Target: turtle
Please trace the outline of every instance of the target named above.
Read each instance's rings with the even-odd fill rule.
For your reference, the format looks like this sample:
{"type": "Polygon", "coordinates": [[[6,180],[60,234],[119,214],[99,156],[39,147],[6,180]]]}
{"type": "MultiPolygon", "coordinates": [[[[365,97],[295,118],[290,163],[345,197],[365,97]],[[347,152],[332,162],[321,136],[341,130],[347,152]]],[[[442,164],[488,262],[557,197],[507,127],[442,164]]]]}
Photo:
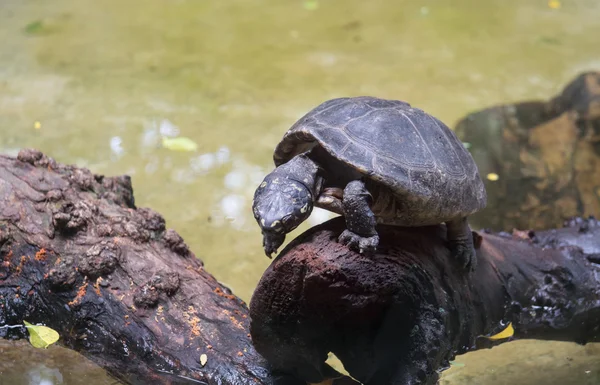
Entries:
{"type": "Polygon", "coordinates": [[[354,251],[367,255],[375,253],[379,244],[377,224],[411,227],[431,226],[445,223],[447,244],[451,254],[464,268],[475,269],[476,257],[472,234],[467,217],[486,206],[487,194],[474,159],[451,129],[438,119],[404,101],[383,99],[371,96],[339,97],[325,101],[301,117],[285,134],[276,147],[272,158],[276,168],[265,177],[255,191],[252,206],[254,216],[261,229],[265,254],[270,258],[284,242],[286,235],[308,218],[315,206],[344,216],[346,227],[337,240],[354,251]]]}

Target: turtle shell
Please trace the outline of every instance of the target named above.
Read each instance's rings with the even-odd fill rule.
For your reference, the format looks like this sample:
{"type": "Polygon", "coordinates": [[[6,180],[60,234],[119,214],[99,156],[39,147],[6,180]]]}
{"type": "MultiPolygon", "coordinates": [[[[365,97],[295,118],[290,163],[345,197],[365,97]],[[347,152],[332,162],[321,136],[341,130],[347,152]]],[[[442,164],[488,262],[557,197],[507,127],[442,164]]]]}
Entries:
{"type": "Polygon", "coordinates": [[[404,215],[406,224],[419,225],[439,223],[459,216],[466,216],[486,206],[486,191],[473,158],[450,128],[434,117],[402,101],[381,99],[373,97],[363,96],[359,97],[332,99],[321,104],[306,114],[288,130],[274,151],[274,162],[277,167],[318,144],[330,155],[362,173],[364,177],[389,189],[402,204],[397,205],[398,215],[404,215]]]}

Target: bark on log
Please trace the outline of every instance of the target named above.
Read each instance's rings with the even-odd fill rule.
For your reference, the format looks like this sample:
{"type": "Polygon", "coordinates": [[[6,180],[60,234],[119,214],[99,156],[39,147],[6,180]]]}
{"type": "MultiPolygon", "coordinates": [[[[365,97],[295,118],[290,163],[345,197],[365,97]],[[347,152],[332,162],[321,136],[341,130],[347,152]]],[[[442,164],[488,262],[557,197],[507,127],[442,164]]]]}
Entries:
{"type": "MultiPolygon", "coordinates": [[[[0,325],[22,324],[23,320],[44,324],[58,331],[63,345],[81,352],[127,384],[176,384],[180,383],[227,384],[272,384],[273,378],[265,368],[265,363],[252,346],[248,333],[249,323],[247,306],[225,287],[221,285],[208,273],[176,232],[166,229],[164,219],[154,211],[135,206],[129,177],[106,178],[83,169],[62,165],[36,151],[23,150],[16,159],[0,156],[0,325]],[[208,356],[204,367],[200,362],[201,353],[208,356]]],[[[0,338],[25,338],[23,329],[0,329],[0,338]]]]}
{"type": "Polygon", "coordinates": [[[445,243],[445,227],[407,228],[379,226],[380,246],[376,255],[369,258],[353,252],[335,241],[346,226],[342,218],[336,218],[306,232],[290,243],[265,272],[251,300],[250,308],[252,337],[257,350],[280,372],[289,373],[302,380],[317,382],[327,377],[330,368],[324,363],[328,352],[334,352],[352,376],[367,385],[395,385],[436,384],[439,370],[445,369],[456,354],[492,345],[479,337],[498,333],[509,321],[514,325],[516,338],[528,338],[573,341],[581,344],[600,341],[600,221],[593,219],[574,219],[564,228],[538,233],[517,231],[513,234],[482,234],[477,236],[479,264],[471,278],[451,262],[445,243]]]}
{"type": "Polygon", "coordinates": [[[471,145],[470,150],[478,165],[481,174],[495,173],[499,175],[498,181],[484,180],[488,194],[488,204],[486,209],[472,216],[471,221],[481,227],[510,231],[514,228],[534,228],[540,230],[560,226],[565,218],[580,215],[600,215],[600,72],[587,72],[578,76],[569,83],[560,94],[546,101],[534,101],[495,106],[469,115],[457,123],[455,130],[460,138],[471,145]]]}
{"type": "MultiPolygon", "coordinates": [[[[257,352],[249,339],[249,314],[245,305],[212,277],[174,231],[166,229],[163,218],[152,210],[135,207],[130,180],[126,177],[105,178],[75,167],[61,165],[36,151],[25,150],[16,159],[0,156],[0,325],[19,324],[24,320],[43,323],[60,332],[62,345],[83,353],[125,383],[285,384],[295,383],[286,371],[273,370],[257,352]],[[200,354],[207,354],[207,364],[200,365],[200,354]]],[[[306,334],[276,336],[277,326],[296,319],[300,327],[314,326],[309,335],[319,336],[327,329],[326,342],[337,342],[331,350],[351,364],[347,367],[368,371],[367,351],[356,351],[357,347],[368,347],[374,328],[384,333],[372,348],[381,348],[382,359],[371,368],[401,364],[394,369],[405,377],[434,378],[429,371],[441,366],[462,346],[470,346],[472,336],[490,331],[500,321],[519,314],[516,331],[540,338],[560,338],[580,341],[597,340],[598,294],[598,232],[595,221],[586,222],[590,233],[578,233],[578,229],[557,230],[557,234],[571,234],[575,242],[587,242],[586,254],[576,249],[543,249],[523,241],[487,236],[481,249],[482,262],[477,274],[484,278],[470,283],[448,264],[442,243],[444,232],[427,229],[382,229],[382,250],[388,254],[369,260],[356,256],[333,240],[343,224],[335,220],[301,235],[267,271],[255,297],[276,305],[256,315],[257,324],[275,328],[268,330],[282,356],[307,350],[306,334]],[[551,305],[537,310],[528,301],[534,294],[551,305]],[[396,324],[375,325],[371,322],[385,314],[396,324]],[[502,308],[512,298],[524,309],[502,308]],[[442,330],[449,333],[437,342],[432,337],[442,330]],[[294,297],[311,300],[299,307],[294,297]],[[307,308],[317,310],[305,321],[307,308]],[[268,277],[275,279],[269,294],[268,277]],[[528,255],[519,261],[519,251],[528,255]],[[332,324],[343,329],[330,330],[332,324]],[[348,329],[362,324],[362,329],[348,329]],[[340,342],[341,334],[349,339],[340,342]]],[[[21,329],[0,329],[0,338],[26,338],[21,329]]],[[[266,345],[259,328],[255,336],[261,351],[266,345]]],[[[355,383],[347,377],[339,377],[334,384],[355,383]]],[[[549,235],[548,244],[562,243],[549,235]]],[[[299,331],[282,328],[283,333],[299,331]]]]}

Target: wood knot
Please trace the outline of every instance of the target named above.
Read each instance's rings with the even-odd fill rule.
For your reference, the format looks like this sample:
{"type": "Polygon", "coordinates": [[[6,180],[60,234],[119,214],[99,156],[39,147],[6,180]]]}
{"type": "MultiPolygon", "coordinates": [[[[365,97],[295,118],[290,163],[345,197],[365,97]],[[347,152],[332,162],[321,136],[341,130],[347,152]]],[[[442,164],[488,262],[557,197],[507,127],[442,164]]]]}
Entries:
{"type": "Polygon", "coordinates": [[[46,156],[40,151],[35,149],[23,149],[17,154],[17,159],[22,162],[30,164],[34,166],[47,167],[55,170],[58,166],[54,159],[46,156]]]}
{"type": "Polygon", "coordinates": [[[89,205],[83,201],[79,201],[74,204],[70,203],[65,204],[60,208],[59,212],[53,214],[53,224],[56,230],[60,231],[63,235],[69,235],[85,229],[88,221],[92,219],[96,211],[94,207],[89,205]]]}
{"type": "Polygon", "coordinates": [[[77,271],[74,267],[73,259],[70,257],[63,259],[58,259],[54,267],[50,269],[46,277],[52,287],[56,290],[71,290],[76,282],[77,276],[77,271]]]}
{"type": "Polygon", "coordinates": [[[150,284],[160,291],[165,293],[167,296],[171,296],[176,293],[179,288],[180,282],[179,274],[175,272],[165,272],[167,273],[158,274],[154,275],[150,280],[150,284]]]}
{"type": "Polygon", "coordinates": [[[150,308],[154,307],[158,304],[159,300],[159,292],[155,287],[148,283],[147,283],[135,289],[133,298],[135,305],[139,308],[150,308]]]}
{"type": "Polygon", "coordinates": [[[96,278],[100,276],[111,274],[116,268],[118,264],[118,258],[116,246],[112,243],[104,243],[97,244],[88,249],[83,257],[82,257],[79,268],[82,273],[91,278],[96,278]]]}
{"type": "Polygon", "coordinates": [[[44,156],[42,152],[38,150],[34,149],[21,149],[17,155],[17,159],[22,162],[28,163],[34,166],[36,162],[40,160],[44,156]]]}
{"type": "Polygon", "coordinates": [[[187,256],[189,254],[189,250],[187,246],[180,235],[173,229],[169,229],[164,233],[163,238],[169,248],[175,252],[183,256],[187,256]]]}

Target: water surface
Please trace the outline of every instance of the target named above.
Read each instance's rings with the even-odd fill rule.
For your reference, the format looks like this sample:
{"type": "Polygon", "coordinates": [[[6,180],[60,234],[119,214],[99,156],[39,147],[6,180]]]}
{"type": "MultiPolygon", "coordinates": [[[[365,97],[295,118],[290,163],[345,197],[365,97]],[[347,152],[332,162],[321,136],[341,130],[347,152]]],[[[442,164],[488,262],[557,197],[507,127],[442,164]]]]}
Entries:
{"type": "MultiPolygon", "coordinates": [[[[255,186],[272,167],[271,152],[285,130],[305,112],[328,98],[366,94],[406,100],[451,124],[469,112],[494,104],[549,97],[581,71],[600,68],[600,3],[595,0],[567,1],[555,10],[545,1],[494,0],[416,1],[350,0],[296,1],[102,0],[53,0],[3,0],[0,9],[0,152],[14,155],[22,147],[36,147],[63,163],[74,163],[106,175],[131,174],[138,206],[152,207],[165,216],[168,226],[177,230],[214,275],[247,301],[269,261],[261,250],[261,236],[249,210],[255,186]],[[199,146],[196,152],[176,152],[160,147],[160,133],[189,137],[199,146]]],[[[600,384],[600,353],[597,345],[583,346],[542,342],[519,342],[457,358],[466,366],[453,368],[445,374],[446,384],[600,384]]],[[[0,384],[76,384],[64,374],[72,369],[55,360],[53,365],[66,377],[45,382],[25,378],[23,372],[44,361],[37,351],[1,342],[1,348],[27,358],[0,366],[0,384]]],[[[318,211],[294,235],[329,216],[318,211]]],[[[90,373],[85,382],[90,385],[107,384],[109,380],[90,373]]],[[[43,354],[62,354],[57,347],[43,354]]]]}

